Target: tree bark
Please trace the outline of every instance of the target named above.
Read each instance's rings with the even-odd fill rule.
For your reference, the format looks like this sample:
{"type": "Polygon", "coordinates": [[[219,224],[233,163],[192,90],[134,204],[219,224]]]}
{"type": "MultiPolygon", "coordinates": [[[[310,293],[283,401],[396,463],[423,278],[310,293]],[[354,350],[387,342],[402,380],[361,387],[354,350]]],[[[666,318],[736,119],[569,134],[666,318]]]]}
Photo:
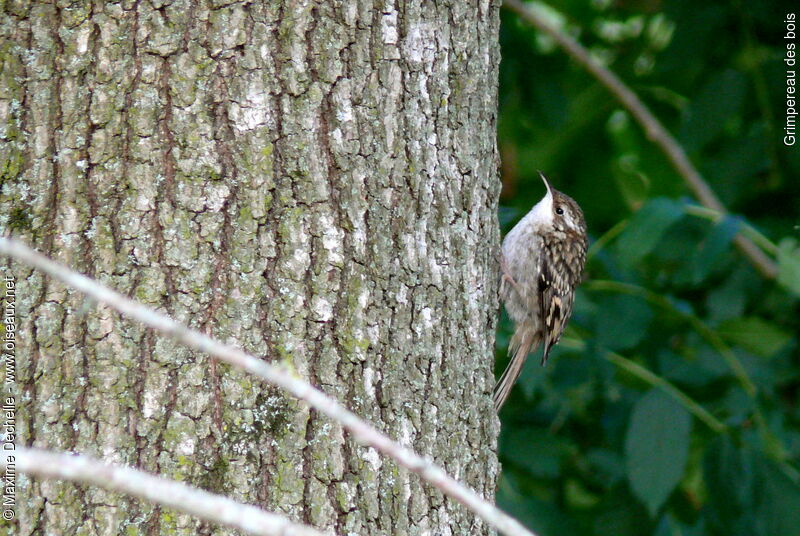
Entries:
{"type": "MultiPolygon", "coordinates": [[[[499,6],[489,1],[379,4],[334,0],[327,2],[154,2],[6,3],[0,27],[3,48],[0,92],[3,234],[18,235],[44,253],[216,337],[270,360],[279,360],[405,444],[412,446],[488,497],[493,495],[498,468],[495,454],[498,426],[491,402],[499,233],[495,215],[499,187],[495,141],[499,6]]],[[[30,269],[15,264],[5,269],[17,278],[19,442],[85,453],[190,483],[340,534],[484,534],[490,531],[465,510],[372,450],[355,444],[340,427],[277,391],[124,319],[30,269]]],[[[20,534],[229,534],[187,516],[96,488],[29,479],[20,485],[20,534]]]]}

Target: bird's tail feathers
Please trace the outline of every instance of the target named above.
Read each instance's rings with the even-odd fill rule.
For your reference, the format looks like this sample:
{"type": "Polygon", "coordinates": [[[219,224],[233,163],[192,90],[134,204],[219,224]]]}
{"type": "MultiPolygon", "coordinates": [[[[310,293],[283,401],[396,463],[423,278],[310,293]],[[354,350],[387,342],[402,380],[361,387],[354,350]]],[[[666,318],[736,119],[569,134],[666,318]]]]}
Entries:
{"type": "Polygon", "coordinates": [[[518,329],[514,334],[510,342],[508,352],[512,357],[507,367],[498,381],[494,391],[494,402],[495,408],[498,412],[508,397],[513,386],[520,374],[529,353],[537,347],[539,343],[539,338],[535,336],[535,330],[529,328],[525,329],[518,329]]]}

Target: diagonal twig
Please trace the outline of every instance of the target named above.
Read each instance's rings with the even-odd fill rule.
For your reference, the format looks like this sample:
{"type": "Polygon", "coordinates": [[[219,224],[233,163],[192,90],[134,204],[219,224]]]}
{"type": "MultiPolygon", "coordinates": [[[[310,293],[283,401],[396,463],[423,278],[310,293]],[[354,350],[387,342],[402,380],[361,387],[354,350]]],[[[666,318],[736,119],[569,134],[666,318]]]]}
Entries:
{"type": "Polygon", "coordinates": [[[207,492],[170,479],[156,476],[132,468],[110,465],[84,455],[74,455],[41,449],[18,446],[13,450],[13,462],[9,463],[7,455],[0,456],[0,468],[11,468],[15,471],[42,478],[59,479],[94,485],[124,493],[178,510],[208,521],[231,527],[256,536],[323,536],[322,532],[310,527],[292,522],[283,516],[265,511],[256,507],[239,503],[229,498],[207,492]]]}
{"type": "Polygon", "coordinates": [[[458,501],[498,531],[508,536],[536,536],[517,521],[480,496],[473,490],[448,475],[443,469],[393,440],[328,396],[305,381],[292,375],[285,366],[265,362],[233,346],[224,344],[184,325],[163,314],[130,299],[104,285],[51,260],[19,241],[7,238],[0,238],[0,254],[7,255],[38,269],[117,311],[177,340],[189,347],[214,356],[227,363],[257,376],[285,390],[339,423],[352,434],[359,443],[371,447],[394,460],[400,465],[415,473],[446,495],[458,501]]]}

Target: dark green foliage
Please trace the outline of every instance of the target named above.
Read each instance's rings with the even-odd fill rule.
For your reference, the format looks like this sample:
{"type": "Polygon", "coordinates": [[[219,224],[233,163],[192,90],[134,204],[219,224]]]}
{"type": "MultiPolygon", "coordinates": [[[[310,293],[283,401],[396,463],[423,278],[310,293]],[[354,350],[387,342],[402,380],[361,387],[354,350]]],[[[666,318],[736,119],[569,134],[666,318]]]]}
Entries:
{"type": "MultiPolygon", "coordinates": [[[[578,1],[564,0],[552,5],[566,17],[566,28],[621,76],[671,131],[731,214],[724,217],[700,207],[681,177],[620,105],[590,76],[509,11],[503,11],[499,138],[503,162],[504,191],[500,219],[505,232],[545,193],[535,171],[542,169],[559,189],[574,197],[585,211],[592,242],[585,281],[577,295],[573,319],[544,369],[532,355],[502,414],[500,452],[504,470],[498,503],[542,535],[771,536],[800,535],[800,181],[800,145],[785,147],[785,13],[800,12],[792,2],[578,1]],[[732,242],[740,231],[752,239],[780,268],[776,281],[763,277],[732,242]]],[[[504,365],[511,326],[504,316],[498,335],[498,370],[504,365]]]]}
{"type": "Polygon", "coordinates": [[[636,402],[629,422],[625,445],[625,454],[628,480],[633,492],[648,508],[651,514],[656,513],[681,479],[684,473],[688,455],[691,420],[690,415],[676,401],[660,390],[652,390],[636,402]]]}

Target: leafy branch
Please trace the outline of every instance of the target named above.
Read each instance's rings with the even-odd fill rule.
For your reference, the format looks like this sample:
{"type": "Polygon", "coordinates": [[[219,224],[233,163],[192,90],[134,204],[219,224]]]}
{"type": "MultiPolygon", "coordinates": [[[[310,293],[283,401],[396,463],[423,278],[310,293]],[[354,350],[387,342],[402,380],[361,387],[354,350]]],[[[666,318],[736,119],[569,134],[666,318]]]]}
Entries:
{"type": "MultiPolygon", "coordinates": [[[[689,159],[682,147],[636,94],[613,72],[591,57],[588,51],[577,41],[550,23],[542,12],[541,7],[534,4],[527,4],[519,0],[505,0],[503,5],[514,12],[522,19],[550,37],[574,60],[596,78],[622,105],[637,121],[645,132],[647,138],[657,145],[703,206],[723,215],[728,213],[723,204],[689,159]]],[[[733,239],[737,247],[763,276],[769,279],[775,279],[778,275],[778,266],[746,234],[739,232],[733,239]]]]}
{"type": "MultiPolygon", "coordinates": [[[[709,412],[700,404],[682,391],[672,383],[639,364],[621,355],[611,351],[602,351],[602,357],[618,367],[624,370],[648,384],[661,390],[674,399],[690,413],[716,433],[725,433],[729,428],[709,412]]],[[[560,345],[578,351],[586,350],[586,342],[570,338],[562,338],[560,345]]]]}

